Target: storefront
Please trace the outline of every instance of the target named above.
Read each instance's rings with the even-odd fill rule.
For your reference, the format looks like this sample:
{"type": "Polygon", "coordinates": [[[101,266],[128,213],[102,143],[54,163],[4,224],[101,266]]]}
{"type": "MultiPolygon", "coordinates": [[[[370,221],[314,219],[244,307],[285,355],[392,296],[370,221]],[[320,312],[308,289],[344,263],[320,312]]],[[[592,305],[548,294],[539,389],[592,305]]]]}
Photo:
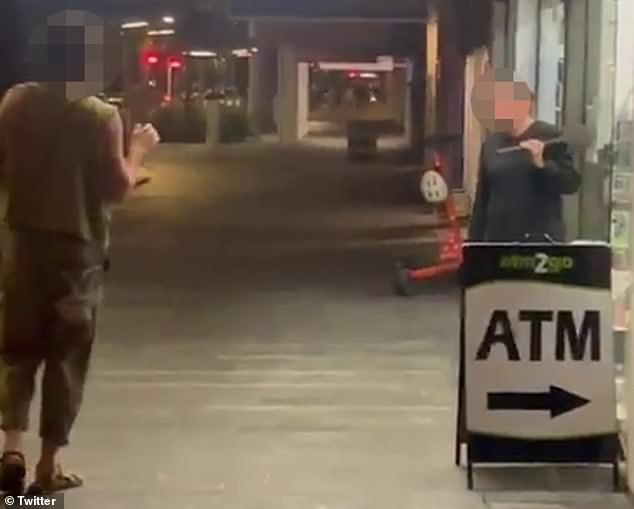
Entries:
{"type": "MultiPolygon", "coordinates": [[[[494,39],[490,54],[494,67],[512,67],[535,91],[538,117],[561,127],[582,123],[589,127],[593,135],[593,145],[576,163],[584,179],[580,193],[566,202],[566,218],[571,239],[611,241],[614,254],[613,286],[618,369],[619,417],[623,421],[624,437],[634,437],[634,418],[628,420],[627,413],[634,414],[634,364],[631,360],[629,345],[634,344],[634,320],[630,319],[634,262],[634,30],[634,3],[630,0],[495,0],[494,39]]],[[[626,440],[629,458],[634,458],[634,440],[626,440]]],[[[630,463],[628,471],[630,486],[634,487],[634,463],[630,463]]]]}
{"type": "Polygon", "coordinates": [[[630,488],[634,488],[634,464],[631,459],[634,458],[634,425],[634,364],[631,352],[631,346],[634,342],[634,322],[631,318],[631,309],[633,296],[632,287],[634,263],[633,235],[634,193],[634,131],[632,127],[634,123],[634,33],[631,28],[634,22],[634,3],[626,0],[619,0],[617,7],[617,26],[615,67],[614,72],[615,78],[613,176],[611,191],[611,238],[614,249],[614,276],[616,332],[623,340],[626,362],[621,381],[622,403],[621,416],[626,423],[625,432],[629,460],[628,477],[630,488]]]}

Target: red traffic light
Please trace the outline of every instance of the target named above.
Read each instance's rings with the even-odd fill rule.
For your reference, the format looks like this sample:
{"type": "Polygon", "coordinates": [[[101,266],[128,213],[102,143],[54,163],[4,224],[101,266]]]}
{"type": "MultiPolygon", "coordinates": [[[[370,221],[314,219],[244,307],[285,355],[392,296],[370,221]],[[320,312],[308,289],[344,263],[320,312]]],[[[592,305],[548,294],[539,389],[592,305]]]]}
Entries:
{"type": "Polygon", "coordinates": [[[159,60],[159,57],[155,55],[151,55],[146,58],[147,65],[154,65],[158,64],[159,60]]]}

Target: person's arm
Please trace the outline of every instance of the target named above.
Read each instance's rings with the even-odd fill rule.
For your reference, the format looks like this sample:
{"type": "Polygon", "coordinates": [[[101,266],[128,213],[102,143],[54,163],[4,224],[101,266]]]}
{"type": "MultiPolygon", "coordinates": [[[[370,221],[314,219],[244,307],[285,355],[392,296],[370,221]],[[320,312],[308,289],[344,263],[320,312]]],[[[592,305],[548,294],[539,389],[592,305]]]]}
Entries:
{"type": "Polygon", "coordinates": [[[547,147],[543,141],[532,139],[521,142],[520,146],[530,151],[534,167],[538,171],[542,181],[547,189],[556,194],[574,194],[579,190],[581,183],[581,176],[575,169],[573,159],[565,143],[560,143],[547,147]]]}
{"type": "Polygon", "coordinates": [[[556,193],[568,195],[576,193],[579,189],[581,185],[581,177],[575,168],[573,158],[564,144],[559,146],[553,146],[546,150],[544,166],[540,171],[544,182],[549,189],[556,193]]]}
{"type": "Polygon", "coordinates": [[[478,179],[474,204],[468,237],[469,241],[483,241],[485,237],[486,227],[486,220],[489,197],[489,190],[484,163],[484,145],[481,151],[478,174],[478,179]]]}
{"type": "Polygon", "coordinates": [[[152,126],[136,126],[131,136],[130,146],[126,157],[124,149],[124,140],[125,134],[122,120],[120,115],[117,111],[111,118],[108,124],[108,145],[107,149],[109,161],[105,185],[107,200],[113,202],[122,202],[128,193],[135,185],[139,168],[145,156],[159,141],[158,135],[152,126]]]}

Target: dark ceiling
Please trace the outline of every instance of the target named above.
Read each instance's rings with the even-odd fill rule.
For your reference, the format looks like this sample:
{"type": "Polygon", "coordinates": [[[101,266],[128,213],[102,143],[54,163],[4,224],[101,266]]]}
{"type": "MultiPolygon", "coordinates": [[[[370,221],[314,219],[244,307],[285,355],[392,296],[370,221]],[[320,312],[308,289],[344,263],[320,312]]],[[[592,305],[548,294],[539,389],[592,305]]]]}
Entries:
{"type": "MultiPolygon", "coordinates": [[[[31,28],[40,24],[52,13],[67,9],[77,9],[91,12],[117,24],[126,20],[144,19],[151,23],[158,22],[163,15],[170,14],[177,19],[177,29],[189,45],[205,47],[231,46],[244,43],[247,36],[247,28],[245,23],[229,22],[226,17],[224,8],[225,0],[18,0],[25,23],[27,34],[31,28]]],[[[16,0],[0,0],[2,2],[16,0]]]]}
{"type": "Polygon", "coordinates": [[[423,0],[323,0],[316,1],[296,0],[228,0],[228,9],[232,16],[251,18],[265,18],[272,17],[291,18],[358,19],[383,20],[388,19],[411,20],[424,20],[427,16],[427,2],[423,0]]]}
{"type": "Polygon", "coordinates": [[[208,11],[214,8],[214,0],[43,0],[21,0],[23,12],[28,13],[30,18],[44,17],[54,12],[66,9],[82,9],[108,18],[122,18],[142,16],[159,15],[164,11],[176,14],[185,13],[192,10],[208,11]]]}

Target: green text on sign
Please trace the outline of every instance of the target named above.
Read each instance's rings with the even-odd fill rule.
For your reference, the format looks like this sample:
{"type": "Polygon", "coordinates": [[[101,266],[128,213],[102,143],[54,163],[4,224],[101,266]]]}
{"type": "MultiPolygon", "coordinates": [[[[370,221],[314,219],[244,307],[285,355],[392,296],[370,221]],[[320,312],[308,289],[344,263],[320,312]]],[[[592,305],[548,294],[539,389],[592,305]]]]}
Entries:
{"type": "Polygon", "coordinates": [[[500,263],[500,268],[505,270],[520,271],[528,271],[537,274],[559,274],[567,270],[573,269],[575,265],[575,261],[572,257],[558,256],[550,256],[544,253],[537,253],[531,256],[513,255],[508,255],[501,258],[500,263]]]}

